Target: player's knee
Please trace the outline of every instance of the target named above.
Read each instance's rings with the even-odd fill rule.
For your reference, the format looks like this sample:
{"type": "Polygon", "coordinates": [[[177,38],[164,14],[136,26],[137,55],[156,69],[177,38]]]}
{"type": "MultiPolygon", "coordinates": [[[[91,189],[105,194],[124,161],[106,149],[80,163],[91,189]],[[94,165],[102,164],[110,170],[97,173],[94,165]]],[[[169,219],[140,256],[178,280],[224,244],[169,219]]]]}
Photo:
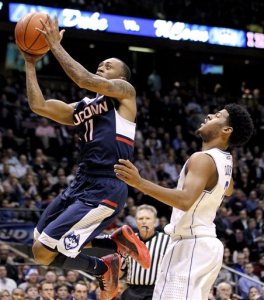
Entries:
{"type": "Polygon", "coordinates": [[[36,241],[33,245],[32,247],[32,251],[34,258],[35,262],[38,264],[45,265],[49,265],[54,259],[56,255],[57,254],[51,251],[50,251],[43,246],[40,242],[36,241]]]}

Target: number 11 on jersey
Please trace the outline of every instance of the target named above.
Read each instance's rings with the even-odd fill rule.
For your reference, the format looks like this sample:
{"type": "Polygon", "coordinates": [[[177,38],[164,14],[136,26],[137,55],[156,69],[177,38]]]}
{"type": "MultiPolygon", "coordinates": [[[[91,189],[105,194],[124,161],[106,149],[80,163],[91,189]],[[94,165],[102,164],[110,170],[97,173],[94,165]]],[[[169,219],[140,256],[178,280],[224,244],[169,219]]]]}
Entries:
{"type": "Polygon", "coordinates": [[[89,142],[93,140],[93,120],[91,119],[85,122],[85,124],[86,130],[84,136],[85,142],[89,142]]]}

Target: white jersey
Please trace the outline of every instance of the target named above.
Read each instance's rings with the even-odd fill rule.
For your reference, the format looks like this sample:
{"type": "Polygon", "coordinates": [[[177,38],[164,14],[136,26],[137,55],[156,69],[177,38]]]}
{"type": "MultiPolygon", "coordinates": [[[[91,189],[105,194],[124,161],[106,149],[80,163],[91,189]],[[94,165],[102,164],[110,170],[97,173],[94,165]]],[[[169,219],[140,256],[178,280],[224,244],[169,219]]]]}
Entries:
{"type": "MultiPolygon", "coordinates": [[[[227,152],[224,152],[216,148],[201,152],[208,154],[213,158],[217,168],[218,176],[218,180],[216,186],[210,191],[204,190],[194,203],[189,210],[185,212],[177,208],[173,208],[170,223],[165,228],[165,232],[171,235],[172,238],[178,238],[178,236],[186,237],[195,236],[209,236],[216,237],[215,225],[213,222],[216,216],[216,212],[220,205],[224,196],[225,192],[229,185],[231,179],[233,162],[231,154],[227,152]]],[[[187,161],[181,171],[177,187],[177,189],[181,190],[184,184],[187,161]]]]}

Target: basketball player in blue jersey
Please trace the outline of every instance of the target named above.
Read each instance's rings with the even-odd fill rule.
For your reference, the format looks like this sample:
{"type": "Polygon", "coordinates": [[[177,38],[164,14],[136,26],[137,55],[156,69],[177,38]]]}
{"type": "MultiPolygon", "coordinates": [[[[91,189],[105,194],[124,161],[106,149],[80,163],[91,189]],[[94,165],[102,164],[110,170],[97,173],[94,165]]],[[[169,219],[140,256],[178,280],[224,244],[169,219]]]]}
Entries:
{"type": "Polygon", "coordinates": [[[120,159],[118,164],[114,166],[117,177],[146,194],[164,203],[173,207],[170,223],[165,228],[165,232],[171,236],[171,242],[162,261],[161,269],[154,289],[153,300],[163,299],[170,300],[207,300],[211,288],[221,268],[223,255],[223,245],[216,237],[214,221],[217,210],[221,203],[224,196],[232,194],[232,155],[226,150],[231,146],[240,146],[247,142],[253,133],[253,121],[245,108],[236,104],[229,104],[223,109],[214,114],[209,114],[205,121],[197,131],[203,140],[202,151],[194,153],[183,166],[176,190],[162,187],[142,178],[137,169],[129,160],[120,159]]]}
{"type": "MultiPolygon", "coordinates": [[[[101,289],[101,299],[110,300],[118,293],[118,281],[121,263],[120,256],[115,254],[99,258],[86,256],[81,253],[82,247],[96,245],[95,239],[113,220],[123,208],[127,197],[127,184],[116,178],[113,166],[120,158],[127,159],[132,158],[136,124],[136,93],[134,88],[128,81],[130,77],[130,70],[124,62],[116,58],[110,58],[103,61],[99,64],[96,74],[91,73],[71,57],[60,44],[63,32],[59,31],[57,19],[53,20],[49,19],[40,33],[44,34],[52,52],[67,74],[80,87],[95,92],[96,96],[92,100],[86,97],[76,103],[68,104],[56,99],[45,100],[38,84],[35,65],[39,58],[23,53],[25,61],[27,93],[29,105],[32,111],[41,116],[46,117],[61,124],[76,126],[79,133],[81,148],[79,168],[75,179],[66,190],[56,197],[44,212],[35,228],[34,235],[35,242],[32,249],[35,260],[39,264],[56,266],[68,269],[75,269],[82,270],[98,277],[101,289]]],[[[129,254],[144,267],[149,267],[150,261],[149,253],[145,245],[138,239],[129,226],[124,226],[112,234],[111,242],[116,251],[129,254]]]]}

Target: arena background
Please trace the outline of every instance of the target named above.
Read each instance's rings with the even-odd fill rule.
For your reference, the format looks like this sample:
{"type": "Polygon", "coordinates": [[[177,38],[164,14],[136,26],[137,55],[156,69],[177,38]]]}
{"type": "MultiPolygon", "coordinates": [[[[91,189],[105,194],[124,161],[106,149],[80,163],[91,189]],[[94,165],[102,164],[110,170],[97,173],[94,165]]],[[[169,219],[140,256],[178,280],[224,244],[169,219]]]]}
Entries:
{"type": "MultiPolygon", "coordinates": [[[[208,108],[216,109],[220,105],[231,102],[241,103],[247,106],[253,116],[256,128],[256,133],[247,147],[233,151],[236,157],[235,188],[234,196],[224,201],[223,207],[228,211],[226,217],[222,211],[218,217],[218,235],[231,251],[233,261],[228,265],[235,268],[237,262],[235,255],[246,247],[250,249],[250,259],[261,271],[256,274],[263,280],[264,265],[259,266],[259,261],[264,250],[264,234],[263,221],[256,219],[255,211],[258,207],[263,213],[264,205],[264,160],[263,141],[264,119],[263,89],[264,47],[264,4],[262,0],[250,1],[200,1],[181,0],[173,1],[166,0],[130,1],[113,0],[91,1],[78,0],[56,1],[23,1],[24,4],[39,5],[61,8],[70,8],[86,12],[125,16],[155,20],[159,19],[174,22],[227,28],[245,32],[247,39],[243,47],[213,44],[164,38],[137,36],[72,28],[67,28],[62,43],[66,50],[77,60],[91,71],[95,71],[98,63],[107,57],[120,57],[132,68],[132,82],[137,90],[139,104],[138,123],[138,136],[140,140],[135,152],[135,160],[140,166],[139,149],[143,150],[145,156],[143,160],[151,163],[151,169],[157,176],[157,181],[165,186],[175,186],[176,182],[167,173],[160,170],[160,164],[152,162],[158,157],[162,156],[161,163],[169,158],[172,148],[174,163],[178,172],[186,157],[200,147],[200,141],[193,134],[193,125],[206,114],[208,108]],[[233,243],[240,214],[244,208],[247,214],[247,223],[251,217],[257,220],[259,243],[249,241],[233,243]],[[184,154],[173,146],[176,130],[174,125],[180,125],[187,147],[184,154]],[[161,79],[161,87],[154,91],[147,82],[154,69],[161,79]],[[222,228],[221,220],[226,218],[231,222],[230,228],[222,228]],[[175,107],[186,110],[182,115],[176,114],[180,119],[174,118],[175,107]],[[254,33],[254,42],[249,47],[248,33],[254,33]],[[177,96],[183,101],[180,106],[175,105],[177,96]],[[255,203],[254,209],[245,203],[250,200],[255,203]],[[250,195],[252,191],[256,191],[256,199],[252,200],[250,195]],[[153,149],[149,145],[151,138],[156,144],[153,149]],[[226,233],[227,229],[233,230],[231,234],[226,233]],[[155,152],[161,147],[161,154],[155,152]],[[243,205],[238,205],[241,200],[243,205]]],[[[29,232],[37,219],[37,215],[49,201],[54,192],[60,192],[60,186],[54,187],[59,181],[58,169],[65,166],[62,161],[67,160],[68,164],[65,168],[65,185],[75,163],[75,149],[71,148],[65,152],[62,148],[74,142],[74,131],[66,127],[67,139],[58,152],[51,147],[58,144],[50,139],[49,147],[34,133],[35,127],[39,125],[39,118],[29,112],[25,99],[23,63],[14,46],[14,22],[10,22],[8,9],[11,1],[0,1],[0,73],[1,147],[1,162],[0,166],[1,184],[0,198],[1,218],[0,239],[31,255],[29,246],[33,238],[29,232]],[[11,193],[5,186],[10,186],[11,171],[4,172],[9,147],[13,149],[13,156],[18,158],[22,154],[26,154],[28,163],[34,170],[36,193],[28,195],[23,177],[17,179],[23,190],[18,192],[14,188],[11,193]],[[48,158],[47,172],[52,176],[49,193],[40,196],[42,176],[36,166],[36,151],[39,147],[48,158]],[[25,210],[32,212],[31,217],[26,216],[25,210]],[[31,142],[28,148],[26,143],[28,136],[31,142]],[[10,136],[9,128],[14,132],[10,136]],[[13,124],[19,121],[19,125],[13,124]]],[[[50,52],[39,66],[38,75],[46,94],[53,93],[71,102],[70,96],[78,97],[77,87],[72,84],[50,52]]],[[[154,204],[158,209],[160,216],[169,219],[170,208],[131,189],[130,196],[136,206],[142,203],[154,204]]],[[[128,207],[123,215],[119,218],[113,228],[125,222],[130,214],[128,207]]],[[[50,122],[51,126],[57,129],[56,125],[50,122]]],[[[249,234],[244,228],[244,235],[249,234]]],[[[13,259],[16,264],[21,261],[13,259]]],[[[239,292],[235,285],[235,292],[239,292]]]]}

